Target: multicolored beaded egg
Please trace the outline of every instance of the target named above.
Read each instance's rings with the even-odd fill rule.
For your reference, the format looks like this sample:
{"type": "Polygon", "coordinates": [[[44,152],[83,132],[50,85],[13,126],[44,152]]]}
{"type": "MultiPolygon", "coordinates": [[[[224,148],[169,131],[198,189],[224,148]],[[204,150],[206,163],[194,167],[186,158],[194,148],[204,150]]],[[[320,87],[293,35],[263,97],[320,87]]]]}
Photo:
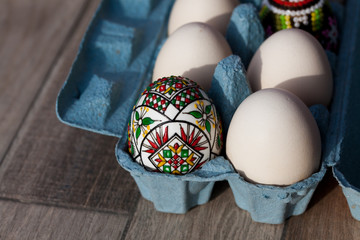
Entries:
{"type": "Polygon", "coordinates": [[[268,36],[277,31],[290,28],[300,28],[310,33],[315,36],[325,49],[330,51],[337,52],[338,46],[338,31],[337,22],[329,4],[326,0],[263,0],[263,6],[260,12],[260,17],[267,36],[268,36]]]}
{"type": "Polygon", "coordinates": [[[220,154],[223,143],[221,122],[214,105],[207,95],[195,82],[183,77],[170,76],[162,78],[150,84],[141,95],[134,107],[128,127],[128,138],[129,150],[135,161],[144,166],[147,170],[173,174],[178,174],[183,175],[201,167],[204,163],[220,154]]]}

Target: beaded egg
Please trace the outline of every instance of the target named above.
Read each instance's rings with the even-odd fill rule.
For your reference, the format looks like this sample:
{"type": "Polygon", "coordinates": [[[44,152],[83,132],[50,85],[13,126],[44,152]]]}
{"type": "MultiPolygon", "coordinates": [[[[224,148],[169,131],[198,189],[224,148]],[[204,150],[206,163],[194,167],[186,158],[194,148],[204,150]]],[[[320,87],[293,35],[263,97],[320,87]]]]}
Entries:
{"type": "Polygon", "coordinates": [[[337,22],[329,4],[326,0],[263,0],[263,6],[260,12],[260,17],[267,36],[269,36],[275,32],[280,30],[292,28],[298,28],[306,31],[312,34],[321,44],[324,48],[326,50],[337,52],[338,46],[338,31],[337,22]]]}
{"type": "Polygon", "coordinates": [[[184,77],[175,76],[161,78],[150,84],[141,95],[138,100],[133,109],[128,127],[128,143],[129,151],[135,161],[150,171],[182,175],[186,174],[199,168],[205,163],[211,159],[219,155],[223,145],[222,130],[220,119],[214,105],[211,100],[203,90],[194,82],[184,77]]]}

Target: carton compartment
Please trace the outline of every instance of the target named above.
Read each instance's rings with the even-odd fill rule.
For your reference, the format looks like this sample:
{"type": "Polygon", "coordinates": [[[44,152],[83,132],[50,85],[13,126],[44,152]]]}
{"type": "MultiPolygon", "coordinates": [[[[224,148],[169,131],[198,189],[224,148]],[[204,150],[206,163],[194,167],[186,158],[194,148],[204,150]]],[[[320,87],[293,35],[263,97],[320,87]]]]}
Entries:
{"type": "MultiPolygon", "coordinates": [[[[138,96],[150,82],[156,55],[165,39],[167,30],[167,21],[173,1],[163,0],[103,0],[84,38],[70,73],[58,96],[57,105],[57,113],[60,120],[69,125],[99,133],[118,137],[119,141],[116,147],[116,156],[120,165],[129,172],[136,182],[143,197],[153,202],[156,209],[163,212],[176,213],[184,213],[197,205],[204,204],[209,200],[215,182],[227,180],[233,192],[236,203],[240,208],[249,211],[254,221],[277,224],[294,215],[298,215],[304,212],[318,183],[322,180],[328,166],[334,166],[333,170],[347,198],[354,217],[360,220],[359,195],[360,181],[357,175],[360,163],[351,154],[340,156],[343,142],[347,118],[346,111],[355,112],[354,108],[348,109],[349,88],[353,79],[358,76],[355,64],[360,53],[353,50],[360,40],[360,32],[356,29],[359,23],[360,2],[356,0],[348,0],[345,15],[342,5],[334,4],[333,8],[343,29],[339,56],[327,53],[334,71],[335,87],[332,104],[329,113],[325,107],[318,105],[310,108],[319,126],[323,142],[322,164],[320,170],[309,178],[286,187],[268,186],[248,183],[236,172],[230,162],[223,155],[208,162],[200,169],[184,176],[179,176],[149,172],[132,160],[127,151],[127,125],[132,108],[138,96]]],[[[232,116],[238,106],[251,92],[245,76],[246,68],[252,56],[264,39],[264,33],[257,14],[261,0],[243,0],[233,13],[226,37],[235,55],[223,59],[218,65],[215,71],[211,88],[208,93],[214,102],[222,118],[225,134],[232,116]]],[[[350,115],[350,121],[356,121],[356,117],[350,115]]]]}

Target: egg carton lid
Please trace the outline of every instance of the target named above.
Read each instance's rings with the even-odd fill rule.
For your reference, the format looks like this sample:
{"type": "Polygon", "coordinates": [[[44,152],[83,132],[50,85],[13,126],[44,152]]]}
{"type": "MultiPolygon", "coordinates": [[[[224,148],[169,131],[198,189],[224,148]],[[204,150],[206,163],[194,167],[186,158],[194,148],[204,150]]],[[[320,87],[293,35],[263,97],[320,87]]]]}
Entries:
{"type": "MultiPolygon", "coordinates": [[[[150,82],[155,56],[160,43],[166,38],[166,30],[167,20],[173,1],[163,0],[150,0],[141,2],[129,0],[103,0],[92,20],[82,41],[76,58],[67,79],[60,91],[57,99],[56,110],[58,117],[64,124],[98,133],[125,139],[127,125],[130,115],[130,110],[134,104],[137,97],[150,82]]],[[[343,26],[341,47],[338,55],[335,78],[336,86],[330,113],[330,121],[324,153],[327,165],[333,167],[333,173],[342,187],[355,218],[360,220],[359,207],[352,207],[360,205],[360,178],[357,174],[360,167],[360,162],[356,160],[358,148],[357,141],[352,141],[358,136],[348,127],[353,126],[358,122],[359,113],[355,110],[359,100],[355,91],[360,88],[356,80],[359,75],[360,57],[360,31],[357,27],[360,23],[360,0],[347,0],[344,18],[341,17],[341,7],[334,7],[340,10],[334,13],[339,14],[343,26]]],[[[243,2],[250,2],[259,8],[261,0],[248,0],[243,2]]],[[[232,169],[224,169],[225,173],[232,169]]]]}
{"type": "Polygon", "coordinates": [[[328,165],[332,167],[333,174],[341,186],[350,208],[351,213],[355,219],[360,220],[360,162],[358,162],[360,137],[357,125],[360,121],[360,117],[359,106],[360,100],[358,92],[360,88],[360,58],[360,31],[359,27],[360,21],[360,1],[352,0],[348,0],[346,4],[346,13],[343,24],[342,41],[340,51],[337,62],[337,73],[335,77],[341,82],[342,87],[335,93],[341,100],[333,104],[329,129],[333,129],[329,134],[333,135],[329,139],[338,139],[337,145],[334,141],[327,143],[326,154],[332,157],[335,160],[328,165]]]}
{"type": "Polygon", "coordinates": [[[57,97],[56,112],[60,121],[71,126],[106,135],[122,138],[126,135],[126,129],[132,107],[140,94],[151,81],[151,76],[154,63],[153,59],[159,43],[166,35],[166,21],[173,2],[168,0],[151,0],[143,1],[121,0],[102,0],[83,38],[69,74],[57,97]]]}
{"type": "MultiPolygon", "coordinates": [[[[58,95],[56,105],[56,112],[60,121],[71,126],[98,133],[121,138],[126,137],[126,130],[131,110],[140,94],[151,81],[153,69],[156,57],[167,36],[167,21],[172,6],[175,0],[147,0],[143,2],[127,0],[103,0],[97,10],[83,38],[69,74],[58,95]]],[[[251,55],[264,40],[264,32],[257,15],[257,10],[252,3],[260,6],[260,0],[247,0],[248,4],[242,4],[247,7],[239,8],[237,20],[248,19],[242,22],[243,26],[229,26],[228,32],[237,32],[241,34],[228,34],[227,39],[234,52],[242,57],[242,61],[246,66],[250,60],[251,55]]]]}

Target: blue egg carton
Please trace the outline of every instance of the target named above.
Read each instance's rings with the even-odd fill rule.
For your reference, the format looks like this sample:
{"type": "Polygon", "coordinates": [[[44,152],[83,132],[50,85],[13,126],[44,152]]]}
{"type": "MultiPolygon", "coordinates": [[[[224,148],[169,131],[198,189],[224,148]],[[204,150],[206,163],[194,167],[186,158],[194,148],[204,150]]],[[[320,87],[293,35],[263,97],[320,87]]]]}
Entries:
{"type": "MultiPolygon", "coordinates": [[[[341,47],[338,55],[327,53],[333,68],[335,85],[332,104],[329,112],[322,104],[309,107],[320,128],[323,146],[322,163],[320,169],[309,178],[289,186],[281,187],[249,183],[238,174],[224,154],[204,164],[202,168],[186,175],[180,176],[147,171],[133,160],[127,151],[127,124],[136,99],[150,82],[157,53],[167,36],[167,22],[173,1],[165,0],[103,0],[98,9],[86,33],[67,79],[58,96],[56,109],[59,120],[71,126],[119,138],[115,151],[118,162],[134,178],[143,197],[154,203],[156,209],[163,212],[183,214],[191,208],[209,202],[215,181],[228,181],[233,193],[236,204],[241,208],[249,212],[254,221],[274,224],[281,223],[290,216],[303,214],[318,184],[323,178],[328,168],[332,167],[334,175],[338,180],[348,200],[351,211],[355,219],[360,220],[360,178],[353,175],[353,169],[359,168],[360,164],[354,157],[340,159],[348,119],[346,114],[349,102],[349,90],[352,81],[356,80],[360,60],[356,57],[360,48],[360,31],[356,28],[360,22],[360,0],[348,0],[345,7],[339,4],[332,5],[341,26],[341,47]]],[[[239,105],[251,92],[244,72],[252,56],[264,40],[264,32],[258,16],[261,0],[244,0],[233,12],[226,36],[234,54],[222,60],[216,67],[211,88],[208,93],[220,113],[226,134],[232,116],[239,105]]]]}

